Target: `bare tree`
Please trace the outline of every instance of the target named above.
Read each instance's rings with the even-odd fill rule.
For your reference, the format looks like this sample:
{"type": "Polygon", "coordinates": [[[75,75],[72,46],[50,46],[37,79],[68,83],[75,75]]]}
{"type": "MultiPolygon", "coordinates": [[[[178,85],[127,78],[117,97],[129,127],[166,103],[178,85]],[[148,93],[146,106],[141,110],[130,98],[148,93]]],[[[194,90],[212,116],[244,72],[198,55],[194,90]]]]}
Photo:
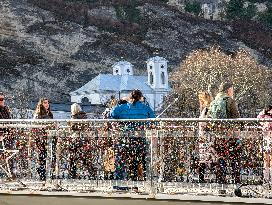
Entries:
{"type": "Polygon", "coordinates": [[[260,109],[271,100],[271,84],[272,70],[262,65],[258,64],[256,60],[247,52],[243,50],[239,50],[235,55],[228,55],[223,52],[217,47],[213,47],[207,50],[196,50],[184,60],[179,69],[172,73],[170,77],[174,89],[165,102],[171,102],[173,99],[174,93],[179,96],[179,100],[166,112],[165,116],[172,117],[195,117],[199,115],[197,95],[199,91],[207,90],[214,85],[218,86],[223,81],[229,80],[234,83],[235,93],[235,98],[242,115],[248,117],[256,117],[256,109],[260,109]]]}
{"type": "Polygon", "coordinates": [[[7,102],[9,106],[11,113],[12,118],[15,119],[28,119],[33,117],[33,112],[30,108],[31,99],[33,99],[33,96],[32,96],[30,91],[28,90],[17,90],[15,94],[14,95],[10,94],[7,95],[7,102]]]}

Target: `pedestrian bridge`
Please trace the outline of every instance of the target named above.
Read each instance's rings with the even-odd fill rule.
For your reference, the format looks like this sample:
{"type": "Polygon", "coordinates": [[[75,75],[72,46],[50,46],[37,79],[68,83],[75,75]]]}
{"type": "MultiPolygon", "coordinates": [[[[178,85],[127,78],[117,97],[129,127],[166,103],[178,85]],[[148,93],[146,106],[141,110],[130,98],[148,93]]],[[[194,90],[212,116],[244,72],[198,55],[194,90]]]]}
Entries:
{"type": "Polygon", "coordinates": [[[272,196],[271,187],[270,150],[272,134],[261,129],[263,123],[272,123],[272,119],[250,119],[246,118],[217,120],[207,119],[165,119],[119,120],[0,120],[0,194],[59,196],[94,197],[106,197],[171,200],[201,200],[206,197],[207,201],[219,201],[220,197],[229,202],[237,201],[237,196],[255,198],[250,200],[265,200],[269,204],[272,196]]]}

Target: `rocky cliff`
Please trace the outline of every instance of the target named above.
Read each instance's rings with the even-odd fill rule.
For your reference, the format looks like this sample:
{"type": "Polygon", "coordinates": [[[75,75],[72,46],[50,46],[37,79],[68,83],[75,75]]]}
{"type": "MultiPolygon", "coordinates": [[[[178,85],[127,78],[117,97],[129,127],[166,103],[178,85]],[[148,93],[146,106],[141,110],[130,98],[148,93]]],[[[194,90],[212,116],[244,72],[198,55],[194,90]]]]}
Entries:
{"type": "Polygon", "coordinates": [[[0,4],[0,79],[2,91],[15,94],[22,91],[32,95],[32,99],[41,96],[46,96],[55,101],[69,101],[69,92],[82,86],[99,73],[112,73],[111,65],[122,58],[134,64],[135,74],[145,73],[145,60],[154,55],[155,50],[162,56],[169,60],[169,71],[176,69],[186,56],[196,49],[218,45],[226,52],[234,52],[241,47],[247,49],[263,64],[271,65],[271,58],[272,38],[271,31],[260,28],[251,30],[249,25],[239,23],[231,24],[210,21],[190,16],[182,13],[163,2],[147,1],[138,4],[129,11],[133,13],[129,18],[120,2],[110,3],[88,3],[80,4],[72,1],[58,0],[39,1],[35,0],[2,0],[0,4]],[[268,43],[263,43],[265,38],[268,43]]]}

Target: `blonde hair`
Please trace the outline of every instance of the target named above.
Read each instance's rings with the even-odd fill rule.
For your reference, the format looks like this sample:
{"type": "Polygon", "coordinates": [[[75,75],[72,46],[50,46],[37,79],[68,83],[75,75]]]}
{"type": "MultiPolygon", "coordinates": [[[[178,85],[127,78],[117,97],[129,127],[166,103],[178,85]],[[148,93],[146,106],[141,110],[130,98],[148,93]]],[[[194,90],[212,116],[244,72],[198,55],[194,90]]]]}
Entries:
{"type": "Polygon", "coordinates": [[[204,107],[208,107],[212,101],[212,96],[206,91],[201,91],[203,92],[199,92],[198,97],[200,105],[200,106],[204,107]]]}
{"type": "Polygon", "coordinates": [[[75,103],[74,102],[71,106],[71,114],[74,115],[78,113],[82,110],[79,104],[75,103]]]}

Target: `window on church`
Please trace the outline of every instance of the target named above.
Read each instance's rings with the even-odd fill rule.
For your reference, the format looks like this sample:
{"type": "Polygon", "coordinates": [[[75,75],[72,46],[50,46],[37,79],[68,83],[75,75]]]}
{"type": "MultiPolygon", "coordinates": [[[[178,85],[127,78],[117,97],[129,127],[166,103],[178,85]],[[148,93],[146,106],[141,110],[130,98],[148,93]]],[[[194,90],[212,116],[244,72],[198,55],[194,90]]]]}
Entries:
{"type": "Polygon", "coordinates": [[[161,68],[164,68],[164,65],[161,65],[161,68]]]}
{"type": "Polygon", "coordinates": [[[164,97],[165,96],[161,95],[160,96],[161,103],[163,101],[164,97]]]}
{"type": "Polygon", "coordinates": [[[150,85],[153,85],[154,81],[153,73],[151,72],[149,73],[150,81],[150,85]]]}
{"type": "Polygon", "coordinates": [[[127,69],[127,73],[130,73],[130,69],[127,69]]]}
{"type": "Polygon", "coordinates": [[[84,96],[81,100],[81,103],[84,104],[89,104],[90,102],[89,98],[85,97],[84,96]]]}
{"type": "Polygon", "coordinates": [[[114,71],[117,73],[115,74],[118,74],[118,70],[114,71]]]}
{"type": "Polygon", "coordinates": [[[161,74],[161,81],[164,86],[165,83],[165,73],[163,71],[161,74]]]}
{"type": "Polygon", "coordinates": [[[150,69],[152,69],[152,66],[149,66],[150,69]]]}

